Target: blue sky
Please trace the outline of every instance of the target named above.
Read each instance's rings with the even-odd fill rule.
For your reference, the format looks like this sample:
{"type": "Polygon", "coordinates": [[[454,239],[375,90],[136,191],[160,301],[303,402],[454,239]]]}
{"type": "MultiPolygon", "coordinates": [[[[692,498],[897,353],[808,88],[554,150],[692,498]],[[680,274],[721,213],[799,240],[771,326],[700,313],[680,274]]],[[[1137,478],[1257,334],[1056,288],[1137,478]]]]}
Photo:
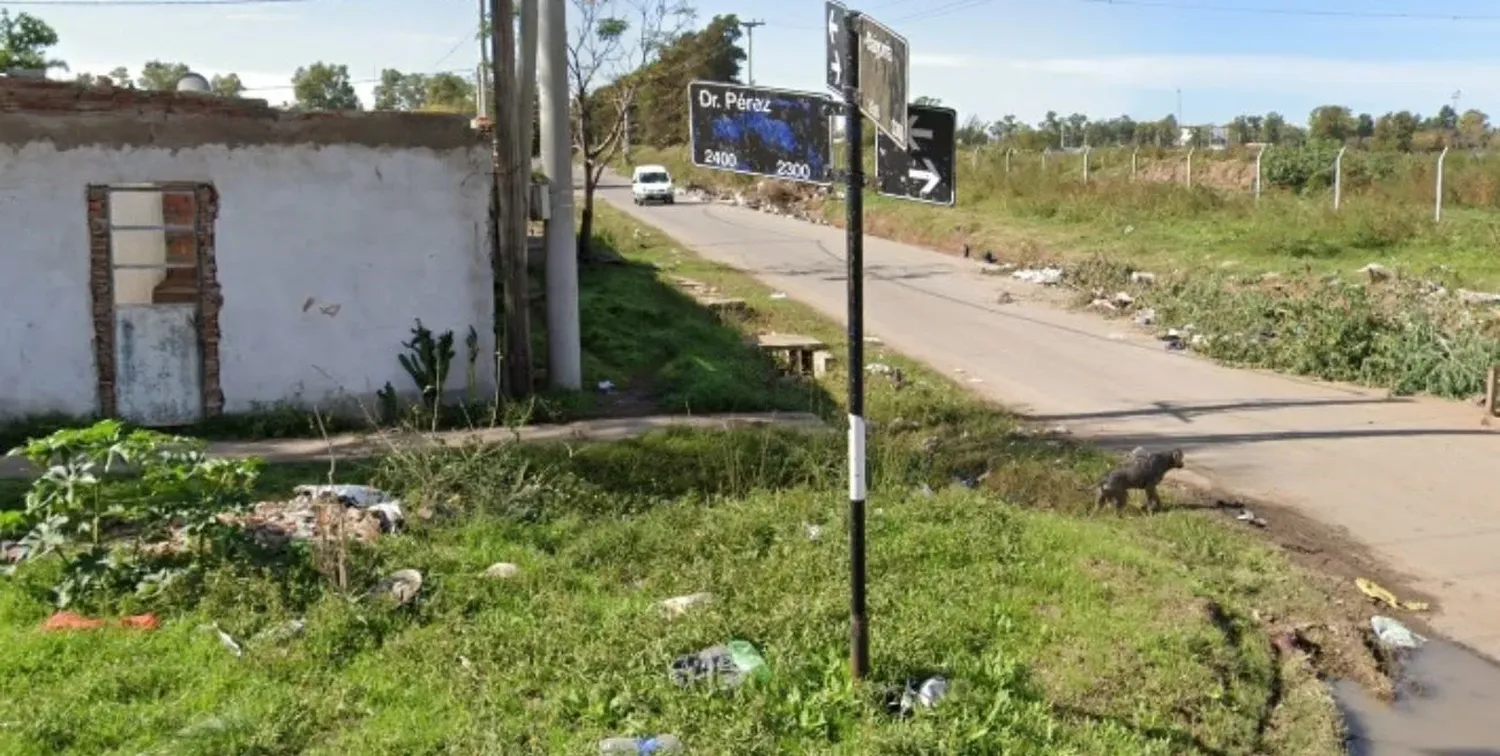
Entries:
{"type": "MultiPolygon", "coordinates": [[[[1240,113],[1278,110],[1299,123],[1318,104],[1334,102],[1374,113],[1406,108],[1430,114],[1461,91],[1460,106],[1500,113],[1500,3],[1483,0],[1134,0],[1135,4],[1107,4],[1093,0],[874,0],[856,7],[895,29],[910,41],[912,96],[927,95],[987,120],[1010,114],[1034,123],[1047,111],[1156,119],[1176,110],[1178,88],[1187,122],[1222,122],[1240,113]],[[1490,18],[1373,18],[1233,12],[1214,7],[1490,18]]],[[[56,53],[78,70],[103,73],[120,64],[136,69],[147,59],[182,60],[204,74],[236,71],[261,96],[278,103],[291,97],[286,82],[297,67],[316,60],[348,64],[355,79],[372,79],[385,67],[422,71],[472,68],[478,60],[477,43],[468,41],[477,16],[477,0],[311,0],[302,3],[189,8],[9,6],[2,0],[0,6],[34,13],[53,23],[63,41],[56,53]]],[[[763,85],[820,91],[823,77],[822,0],[697,0],[701,21],[728,12],[768,22],[754,31],[755,79],[763,85]]],[[[367,103],[372,84],[360,82],[367,103]]]]}

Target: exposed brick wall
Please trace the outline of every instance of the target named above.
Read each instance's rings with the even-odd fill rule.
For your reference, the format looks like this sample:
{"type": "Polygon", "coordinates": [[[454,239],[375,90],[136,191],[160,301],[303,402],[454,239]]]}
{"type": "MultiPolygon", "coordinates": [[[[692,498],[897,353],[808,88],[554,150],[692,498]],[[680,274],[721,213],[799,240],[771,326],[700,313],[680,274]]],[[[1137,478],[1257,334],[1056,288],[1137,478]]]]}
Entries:
{"type": "Polygon", "coordinates": [[[461,149],[478,147],[483,139],[461,114],[393,112],[291,112],[272,107],[264,100],[220,97],[199,93],[142,90],[0,76],[0,144],[53,143],[59,150],[83,146],[148,146],[172,150],[219,143],[228,146],[278,144],[355,145],[402,148],[461,149]]]}
{"type": "MultiPolygon", "coordinates": [[[[164,185],[162,189],[179,193],[162,195],[167,224],[194,225],[197,231],[188,240],[195,246],[191,253],[199,261],[195,284],[198,309],[201,369],[201,401],[204,416],[214,416],[222,413],[224,401],[221,385],[219,317],[223,300],[217,277],[214,230],[218,209],[217,191],[210,185],[177,184],[164,185]]],[[[111,417],[117,415],[115,320],[109,198],[108,187],[90,186],[87,190],[87,211],[90,251],[90,278],[99,411],[102,416],[111,417]]]]}
{"type": "Polygon", "coordinates": [[[90,186],[87,190],[87,219],[89,235],[89,277],[92,296],[92,312],[98,393],[98,410],[102,417],[113,417],[116,413],[116,379],[113,275],[111,265],[110,211],[108,190],[100,186],[90,186]]]}
{"type": "Polygon", "coordinates": [[[215,240],[215,228],[218,210],[218,197],[216,189],[209,184],[197,187],[195,196],[198,249],[200,342],[202,363],[201,377],[203,397],[203,411],[206,416],[215,416],[222,413],[224,401],[221,385],[219,349],[220,336],[219,319],[223,298],[217,275],[215,240]]]}

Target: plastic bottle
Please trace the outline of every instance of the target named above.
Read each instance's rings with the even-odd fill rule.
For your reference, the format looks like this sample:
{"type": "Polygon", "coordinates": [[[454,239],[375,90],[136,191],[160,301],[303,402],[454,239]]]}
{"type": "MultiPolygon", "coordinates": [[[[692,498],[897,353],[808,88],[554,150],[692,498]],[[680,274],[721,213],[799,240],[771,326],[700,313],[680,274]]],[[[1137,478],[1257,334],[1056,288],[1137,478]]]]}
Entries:
{"type": "Polygon", "coordinates": [[[668,734],[647,738],[613,737],[602,740],[599,745],[600,756],[613,756],[649,754],[679,754],[683,752],[682,744],[676,736],[668,734]]]}
{"type": "Polygon", "coordinates": [[[732,640],[727,645],[732,659],[742,678],[758,680],[764,680],[771,677],[771,671],[764,659],[751,643],[741,640],[732,640]]]}

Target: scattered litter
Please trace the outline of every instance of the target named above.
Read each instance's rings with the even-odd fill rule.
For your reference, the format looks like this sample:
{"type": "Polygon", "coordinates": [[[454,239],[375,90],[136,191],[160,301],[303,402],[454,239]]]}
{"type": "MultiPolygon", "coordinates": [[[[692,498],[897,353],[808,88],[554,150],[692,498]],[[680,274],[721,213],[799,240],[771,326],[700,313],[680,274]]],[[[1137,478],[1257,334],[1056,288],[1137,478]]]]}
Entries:
{"type": "Polygon", "coordinates": [[[668,734],[645,738],[613,737],[599,741],[599,751],[602,756],[612,756],[630,754],[673,754],[683,752],[683,746],[676,736],[668,734]]]}
{"type": "Polygon", "coordinates": [[[1141,327],[1149,327],[1155,324],[1157,315],[1153,308],[1145,308],[1138,311],[1134,317],[1134,322],[1141,327]]]}
{"type": "Polygon", "coordinates": [[[1133,233],[1135,229],[1133,225],[1127,225],[1123,230],[1124,235],[1129,235],[1133,233]]]}
{"type": "MultiPolygon", "coordinates": [[[[41,629],[45,632],[52,632],[101,629],[109,623],[105,619],[87,617],[71,612],[64,611],[52,614],[42,625],[41,629]]],[[[125,616],[118,621],[122,628],[131,629],[154,630],[159,628],[159,620],[152,614],[125,616]]]]}
{"type": "Polygon", "coordinates": [[[293,489],[294,495],[311,499],[330,496],[347,505],[363,508],[396,500],[381,490],[370,486],[346,484],[320,484],[316,485],[298,485],[293,489]]]}
{"type": "Polygon", "coordinates": [[[808,540],[813,541],[817,541],[821,539],[823,532],[823,527],[819,525],[803,522],[804,533],[808,540]]]}
{"type": "Polygon", "coordinates": [[[769,298],[775,300],[783,300],[788,298],[787,294],[783,292],[774,292],[768,296],[769,298]]]}
{"type": "Polygon", "coordinates": [[[198,628],[201,631],[211,631],[215,633],[222,646],[236,657],[242,657],[244,652],[239,643],[230,635],[221,629],[216,622],[207,625],[203,625],[198,628]]]}
{"type": "Polygon", "coordinates": [[[1126,308],[1134,303],[1134,299],[1129,293],[1121,291],[1115,294],[1109,301],[1117,307],[1126,308]]]}
{"type": "Polygon", "coordinates": [[[872,345],[883,345],[884,343],[882,339],[876,336],[864,336],[863,339],[864,343],[872,345]]]}
{"type": "Polygon", "coordinates": [[[1130,279],[1133,283],[1150,285],[1156,282],[1156,274],[1143,271],[1136,271],[1131,273],[1130,279]]]}
{"type": "Polygon", "coordinates": [[[719,684],[730,688],[737,687],[748,679],[765,680],[772,674],[765,661],[751,643],[741,640],[732,640],[728,644],[710,647],[695,654],[680,656],[673,661],[670,670],[671,678],[676,685],[683,686],[707,680],[714,680],[719,684]]]}
{"type": "Polygon", "coordinates": [[[1266,520],[1258,516],[1252,511],[1248,509],[1242,509],[1235,519],[1238,521],[1253,525],[1264,529],[1268,524],[1266,520]]]}
{"type": "Polygon", "coordinates": [[[1002,291],[997,295],[996,302],[1002,305],[1011,304],[1015,302],[1015,298],[1011,293],[1002,291]]]}
{"type": "Polygon", "coordinates": [[[705,592],[699,592],[691,594],[670,598],[660,602],[663,612],[670,617],[682,616],[693,607],[707,604],[712,602],[712,594],[705,592]]]}
{"type": "Polygon", "coordinates": [[[403,569],[395,572],[383,579],[372,591],[372,595],[393,600],[396,606],[402,606],[414,600],[420,591],[423,579],[419,571],[412,569],[403,569]]]}
{"type": "Polygon", "coordinates": [[[597,387],[598,391],[602,393],[608,393],[614,390],[615,384],[611,381],[606,379],[598,382],[597,387]]]}
{"type": "Polygon", "coordinates": [[[1114,303],[1107,299],[1103,298],[1095,298],[1089,303],[1089,307],[1111,311],[1115,311],[1119,308],[1114,303]]]}
{"type": "Polygon", "coordinates": [[[894,370],[893,366],[883,363],[878,362],[867,364],[865,370],[869,373],[879,375],[891,374],[894,370]]]}
{"type": "Polygon", "coordinates": [[[1415,649],[1424,644],[1427,639],[1409,629],[1397,620],[1385,616],[1377,615],[1370,618],[1372,628],[1377,638],[1383,645],[1393,648],[1415,649]]]}
{"type": "Polygon", "coordinates": [[[306,623],[304,619],[293,619],[264,629],[251,638],[251,644],[256,645],[270,643],[284,643],[300,635],[306,629],[306,623]]]}
{"type": "Polygon", "coordinates": [[[1018,270],[1011,274],[1015,279],[1041,285],[1054,285],[1060,283],[1063,277],[1063,270],[1054,267],[1018,270]]]}
{"type": "Polygon", "coordinates": [[[1365,273],[1369,278],[1371,282],[1380,282],[1388,280],[1391,276],[1390,270],[1383,266],[1377,263],[1371,263],[1358,270],[1358,272],[1365,273]]]}
{"type": "Polygon", "coordinates": [[[31,551],[29,544],[13,541],[0,541],[0,563],[13,564],[24,561],[31,551]]]}
{"type": "Polygon", "coordinates": [[[967,380],[968,383],[975,384],[982,383],[983,379],[976,377],[969,377],[967,380]]]}
{"type": "Polygon", "coordinates": [[[1391,592],[1382,586],[1365,578],[1356,578],[1355,582],[1360,591],[1370,598],[1395,609],[1405,609],[1416,612],[1425,612],[1430,608],[1426,602],[1402,602],[1391,592]]]}
{"type": "Polygon", "coordinates": [[[898,689],[892,689],[887,695],[886,709],[892,714],[903,717],[908,716],[917,708],[931,708],[945,695],[949,686],[947,680],[939,674],[921,681],[908,680],[898,689]]]}
{"type": "Polygon", "coordinates": [[[1459,289],[1457,295],[1462,302],[1473,305],[1482,304],[1500,304],[1500,293],[1477,292],[1459,289]]]}
{"type": "Polygon", "coordinates": [[[501,562],[490,565],[487,569],[483,571],[482,576],[491,579],[507,579],[516,577],[520,572],[519,566],[512,563],[501,562]]]}
{"type": "Polygon", "coordinates": [[[924,483],[919,490],[920,494],[925,497],[931,497],[936,494],[929,484],[924,483]]]}
{"type": "Polygon", "coordinates": [[[366,510],[380,518],[381,527],[383,532],[392,533],[396,532],[404,521],[404,515],[399,502],[385,502],[369,506],[366,510]]]}

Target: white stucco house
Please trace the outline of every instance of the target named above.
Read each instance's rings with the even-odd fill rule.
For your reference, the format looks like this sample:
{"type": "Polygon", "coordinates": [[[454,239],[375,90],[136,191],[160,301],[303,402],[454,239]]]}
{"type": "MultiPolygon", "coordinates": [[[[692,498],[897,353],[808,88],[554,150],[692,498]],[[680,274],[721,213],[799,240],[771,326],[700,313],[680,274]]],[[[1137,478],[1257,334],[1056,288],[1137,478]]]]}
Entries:
{"type": "MultiPolygon", "coordinates": [[[[488,150],[463,116],[396,113],[288,114],[257,100],[224,99],[201,94],[92,88],[59,82],[0,77],[0,420],[44,413],[115,416],[148,425],[171,425],[283,403],[330,408],[369,399],[388,382],[404,394],[417,390],[396,359],[417,317],[437,334],[452,329],[458,348],[448,389],[464,389],[464,338],[472,326],[480,337],[479,354],[493,355],[493,288],[486,233],[490,182],[488,150]]],[[[493,357],[478,360],[480,391],[493,392],[493,357]]]]}

